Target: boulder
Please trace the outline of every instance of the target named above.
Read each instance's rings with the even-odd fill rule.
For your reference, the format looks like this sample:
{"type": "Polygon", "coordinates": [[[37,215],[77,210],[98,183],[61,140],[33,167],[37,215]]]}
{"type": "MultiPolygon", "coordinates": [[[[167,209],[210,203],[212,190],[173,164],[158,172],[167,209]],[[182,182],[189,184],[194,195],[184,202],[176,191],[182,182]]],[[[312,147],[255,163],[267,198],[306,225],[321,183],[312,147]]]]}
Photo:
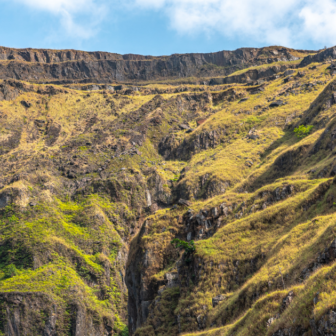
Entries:
{"type": "Polygon", "coordinates": [[[31,107],[31,103],[27,101],[21,101],[21,103],[24,107],[29,108],[31,107]]]}
{"type": "Polygon", "coordinates": [[[254,128],[250,130],[247,137],[250,139],[255,140],[260,138],[260,136],[254,128]]]}
{"type": "Polygon", "coordinates": [[[245,162],[246,166],[251,167],[253,165],[253,161],[252,160],[248,160],[245,162]]]}
{"type": "Polygon", "coordinates": [[[180,124],[179,126],[181,130],[189,130],[190,128],[188,125],[184,124],[180,124]]]}
{"type": "Polygon", "coordinates": [[[288,76],[288,77],[284,79],[284,83],[287,83],[294,80],[294,77],[292,76],[288,76]]]}
{"type": "Polygon", "coordinates": [[[269,320],[268,318],[267,324],[267,328],[268,328],[280,317],[278,315],[274,317],[271,317],[269,320]]]}
{"type": "Polygon", "coordinates": [[[213,307],[215,307],[221,302],[225,300],[227,298],[223,295],[219,295],[217,296],[213,298],[212,297],[212,301],[213,307]]]}
{"type": "Polygon", "coordinates": [[[265,90],[264,87],[259,87],[261,88],[258,88],[255,90],[250,93],[252,94],[257,94],[263,92],[265,90]]]}
{"type": "Polygon", "coordinates": [[[284,72],[284,76],[288,76],[294,74],[295,71],[291,69],[289,69],[284,72]]]}
{"type": "Polygon", "coordinates": [[[114,87],[107,85],[106,88],[106,90],[113,92],[115,91],[114,88],[114,87]]]}
{"type": "Polygon", "coordinates": [[[201,124],[205,123],[206,119],[199,119],[196,121],[198,126],[203,125],[201,124]]]}
{"type": "Polygon", "coordinates": [[[69,179],[73,179],[77,178],[77,176],[75,172],[69,170],[67,174],[67,176],[69,179]]]}
{"type": "Polygon", "coordinates": [[[284,104],[282,100],[278,100],[273,102],[268,106],[272,108],[274,107],[278,107],[283,105],[284,104]]]}
{"type": "Polygon", "coordinates": [[[250,139],[255,140],[260,138],[260,136],[256,133],[251,133],[253,134],[249,134],[248,137],[250,139]]]}
{"type": "Polygon", "coordinates": [[[298,75],[296,76],[301,78],[305,76],[305,73],[301,71],[300,71],[296,74],[298,75]]]}
{"type": "Polygon", "coordinates": [[[178,204],[178,205],[183,206],[191,206],[191,202],[188,201],[183,199],[179,199],[178,204]]]}

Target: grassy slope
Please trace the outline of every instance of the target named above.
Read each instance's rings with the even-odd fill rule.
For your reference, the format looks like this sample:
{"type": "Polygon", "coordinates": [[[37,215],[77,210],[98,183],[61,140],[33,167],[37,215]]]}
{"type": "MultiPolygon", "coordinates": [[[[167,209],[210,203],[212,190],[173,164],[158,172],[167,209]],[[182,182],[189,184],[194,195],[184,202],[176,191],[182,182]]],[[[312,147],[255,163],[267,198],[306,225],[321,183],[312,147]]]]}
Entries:
{"type": "MultiPolygon", "coordinates": [[[[308,328],[311,317],[319,318],[335,305],[333,277],[333,265],[321,269],[307,280],[302,280],[301,273],[315,259],[317,254],[330,245],[335,236],[334,204],[329,199],[335,195],[335,188],[329,179],[323,179],[308,173],[312,169],[318,172],[333,162],[332,151],[322,151],[316,154],[297,158],[297,166],[284,175],[274,170],[274,162],[280,156],[303,146],[312,148],[328,125],[333,125],[334,108],[323,110],[324,104],[319,104],[323,109],[308,122],[314,126],[313,133],[306,138],[298,140],[293,133],[293,128],[286,128],[286,118],[293,115],[292,124],[300,124],[299,116],[310,116],[314,101],[318,104],[330,98],[330,91],[326,94],[325,88],[331,78],[325,72],[326,65],[319,65],[315,71],[303,69],[307,74],[299,83],[306,84],[317,80],[323,82],[311,90],[302,90],[296,95],[290,94],[282,99],[288,103],[282,107],[254,112],[254,105],[265,105],[289,86],[280,79],[272,82],[263,93],[254,96],[244,103],[236,102],[220,106],[217,113],[204,124],[201,129],[213,129],[224,124],[237,131],[230,143],[195,154],[188,163],[190,169],[186,178],[191,186],[205,173],[213,174],[218,178],[231,180],[231,187],[228,193],[203,202],[196,201],[191,208],[197,211],[219,205],[224,202],[228,204],[247,202],[247,208],[242,219],[232,219],[212,237],[196,243],[196,258],[205,271],[197,283],[184,284],[177,303],[173,308],[174,316],[180,315],[181,332],[198,328],[196,317],[207,315],[206,327],[210,330],[199,335],[251,335],[270,335],[279,328],[299,325],[308,328]],[[265,200],[260,199],[260,193],[265,190],[272,191],[284,185],[294,185],[295,195],[262,211],[261,206],[265,200]],[[286,312],[267,330],[266,321],[279,312],[283,298],[292,288],[295,293],[294,302],[286,312]],[[240,285],[231,280],[237,272],[244,274],[244,267],[261,255],[266,256],[258,265],[258,271],[247,276],[240,285]],[[252,126],[256,128],[261,136],[260,140],[250,141],[243,137],[252,126]],[[226,300],[213,309],[211,299],[219,294],[225,294],[226,300]],[[318,291],[322,298],[317,305],[313,306],[313,298],[318,291]],[[252,204],[260,205],[257,213],[248,214],[252,204]],[[254,160],[254,164],[250,169],[243,164],[247,158],[254,160]],[[284,276],[286,289],[282,289],[281,272],[284,276]],[[253,193],[241,194],[241,190],[251,190],[252,186],[253,193]],[[270,184],[260,189],[259,181],[270,184]],[[226,326],[211,331],[214,326],[226,326]],[[320,190],[327,183],[326,192],[320,190]],[[247,117],[244,111],[252,111],[247,117]],[[308,212],[304,204],[310,204],[308,212]],[[235,267],[237,260],[241,266],[235,267]]],[[[171,239],[172,235],[165,233],[159,234],[162,225],[158,215],[149,235],[143,237],[143,246],[147,249],[155,243],[163,244],[171,239]]],[[[143,333],[147,333],[158,318],[164,325],[156,331],[158,335],[168,335],[167,328],[172,322],[171,315],[155,310],[143,333]]],[[[167,211],[161,218],[173,217],[167,211]]],[[[142,328],[137,333],[142,336],[142,328]]]]}
{"type": "MultiPolygon", "coordinates": [[[[327,195],[307,211],[302,211],[302,204],[313,198],[320,185],[328,182],[327,178],[313,179],[306,171],[313,169],[320,170],[333,161],[332,155],[306,157],[304,162],[279,180],[273,166],[278,157],[303,145],[312,146],[327,126],[320,122],[332,118],[334,107],[318,114],[311,122],[315,126],[311,135],[301,141],[297,140],[288,126],[300,122],[300,117],[322,93],[331,78],[325,70],[328,65],[318,65],[316,70],[303,69],[307,75],[299,81],[302,85],[317,80],[324,82],[311,89],[299,89],[297,95],[280,96],[288,104],[274,109],[268,109],[269,102],[294,83],[283,84],[283,78],[271,82],[261,94],[253,95],[245,102],[223,100],[211,106],[212,112],[206,122],[190,134],[174,129],[177,136],[186,141],[197,134],[226,126],[227,134],[221,145],[194,154],[190,161],[164,161],[157,153],[157,138],[171,129],[167,122],[174,116],[180,122],[187,120],[194,127],[196,117],[202,116],[202,111],[188,119],[188,110],[185,115],[177,113],[174,106],[163,110],[165,121],[158,127],[150,127],[146,141],[139,148],[141,156],[122,155],[117,158],[104,146],[118,144],[127,146],[130,129],[151,121],[153,110],[143,120],[130,123],[128,117],[141,106],[151,101],[155,95],[117,96],[100,92],[90,93],[67,89],[67,93],[48,96],[24,91],[13,101],[0,101],[1,119],[0,139],[3,143],[13,135],[15,130],[21,132],[20,144],[1,156],[4,172],[2,193],[15,188],[21,195],[14,204],[2,210],[0,227],[1,241],[0,292],[47,292],[65,312],[71,299],[78,300],[102,319],[112,319],[116,332],[125,332],[126,298],[122,277],[124,265],[118,258],[118,252],[126,253],[137,218],[146,216],[137,210],[145,205],[142,199],[135,205],[126,185],[133,185],[137,170],[145,180],[145,170],[155,167],[164,180],[176,180],[184,166],[190,168],[181,181],[191,188],[198,183],[199,178],[207,174],[218,180],[230,181],[230,186],[226,193],[207,200],[195,199],[191,209],[197,211],[224,203],[263,204],[258,195],[265,190],[273,191],[279,186],[293,184],[296,193],[292,197],[252,214],[246,210],[242,219],[233,218],[211,238],[197,242],[197,258],[204,267],[204,274],[197,284],[187,284],[180,292],[175,289],[166,290],[163,299],[167,306],[155,314],[164,322],[159,334],[170,334],[174,316],[181,315],[181,331],[197,330],[196,316],[207,313],[207,327],[221,327],[205,334],[232,335],[232,329],[243,335],[253,332],[257,335],[270,333],[278,326],[285,326],[291,323],[288,317],[296,314],[296,305],[307,302],[305,312],[297,322],[307,326],[311,313],[311,298],[314,292],[326,293],[314,309],[318,317],[334,304],[332,276],[322,284],[318,279],[325,279],[325,272],[332,274],[333,266],[323,268],[307,281],[299,282],[300,271],[332,240],[334,230],[333,205],[327,205],[326,198],[335,192],[333,185],[329,187],[327,195]],[[121,181],[121,196],[116,200],[105,191],[87,190],[83,195],[73,194],[73,186],[56,167],[74,158],[80,162],[76,178],[100,179],[97,169],[85,171],[80,167],[107,165],[105,170],[110,181],[121,181]],[[261,255],[265,255],[256,272],[237,285],[230,280],[235,269],[232,261],[243,261],[240,272],[244,273],[244,263],[261,255]],[[282,299],[293,288],[297,297],[294,303],[268,331],[264,322],[278,312],[282,299]],[[34,126],[36,120],[50,121],[62,127],[56,143],[45,145],[50,137],[45,128],[38,129],[34,126]],[[228,298],[216,308],[212,308],[211,297],[224,293],[228,298]],[[253,141],[246,138],[247,132],[253,127],[260,133],[260,139],[253,141]],[[286,279],[286,290],[281,290],[279,266],[286,279]],[[16,182],[7,183],[14,175],[27,174],[16,182]],[[31,101],[32,107],[27,109],[22,106],[21,100],[31,101]],[[92,127],[87,126],[92,117],[98,118],[92,127]],[[254,163],[250,168],[244,163],[251,158],[254,163]],[[269,184],[261,187],[259,181],[264,178],[269,184]],[[88,142],[96,144],[95,150],[89,149],[88,142]],[[38,203],[33,208],[27,204],[31,201],[38,203]],[[112,271],[107,279],[106,267],[112,271]],[[217,287],[219,276],[223,278],[217,287]],[[248,298],[242,303],[242,296],[248,298]]],[[[152,225],[141,243],[144,248],[155,246],[161,256],[181,226],[175,218],[185,212],[181,209],[173,211],[162,209],[150,217],[152,225]],[[169,228],[162,234],[162,227],[169,228]]],[[[173,262],[166,270],[160,269],[151,276],[161,279],[167,271],[175,267],[173,262]]],[[[165,101],[173,100],[182,94],[162,95],[165,101]]],[[[240,85],[235,90],[248,96],[244,87],[240,85]]],[[[142,332],[151,332],[152,319],[142,332]]],[[[67,333],[65,319],[60,331],[67,333]]]]}

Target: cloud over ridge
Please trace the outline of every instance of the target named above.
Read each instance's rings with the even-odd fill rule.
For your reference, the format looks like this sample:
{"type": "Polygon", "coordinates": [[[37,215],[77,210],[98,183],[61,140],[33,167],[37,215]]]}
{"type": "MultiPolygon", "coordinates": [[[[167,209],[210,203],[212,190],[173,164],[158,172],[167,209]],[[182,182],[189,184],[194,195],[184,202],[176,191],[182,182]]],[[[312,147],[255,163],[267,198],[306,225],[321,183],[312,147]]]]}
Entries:
{"type": "Polygon", "coordinates": [[[107,13],[117,13],[116,6],[124,10],[123,14],[132,14],[141,15],[142,10],[155,15],[159,12],[168,18],[170,28],[182,35],[190,35],[205,34],[209,36],[213,34],[220,34],[225,37],[234,40],[249,40],[251,45],[264,44],[274,44],[292,46],[312,44],[320,47],[336,44],[336,25],[334,24],[336,16],[336,0],[210,0],[123,0],[119,3],[115,0],[0,0],[27,6],[37,11],[47,12],[59,18],[62,26],[69,36],[81,39],[89,39],[96,35],[107,16],[107,13]]]}
{"type": "Polygon", "coordinates": [[[331,0],[258,0],[161,0],[134,0],[134,4],[140,8],[164,11],[170,21],[171,28],[183,34],[190,34],[218,32],[229,38],[249,37],[254,42],[260,42],[272,44],[295,45],[302,39],[311,41],[315,43],[336,44],[336,25],[334,24],[336,16],[336,1],[331,0]]]}
{"type": "Polygon", "coordinates": [[[39,10],[47,12],[59,17],[62,25],[70,36],[84,39],[93,37],[96,33],[99,25],[105,16],[107,9],[105,2],[98,0],[99,1],[93,0],[13,0],[14,2],[25,5],[36,10],[39,10]],[[81,20],[77,19],[80,15],[81,20]],[[82,23],[84,20],[85,24],[82,23]]]}

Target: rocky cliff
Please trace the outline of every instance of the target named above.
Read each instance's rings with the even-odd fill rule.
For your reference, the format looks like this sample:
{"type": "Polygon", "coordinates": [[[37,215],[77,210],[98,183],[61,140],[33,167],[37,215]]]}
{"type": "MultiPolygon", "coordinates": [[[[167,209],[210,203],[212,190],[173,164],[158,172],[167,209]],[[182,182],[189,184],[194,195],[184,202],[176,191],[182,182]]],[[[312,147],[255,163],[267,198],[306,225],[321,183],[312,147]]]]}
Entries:
{"type": "Polygon", "coordinates": [[[211,75],[228,75],[237,70],[259,65],[282,61],[287,62],[299,59],[310,53],[309,51],[287,49],[282,47],[258,48],[245,48],[232,51],[223,51],[215,53],[201,54],[176,54],[169,56],[158,57],[134,55],[122,55],[104,52],[86,52],[71,50],[54,51],[56,50],[12,49],[0,47],[0,78],[39,82],[54,81],[97,82],[126,81],[166,80],[170,78],[199,77],[207,77],[211,75]]]}
{"type": "Polygon", "coordinates": [[[54,336],[161,335],[204,335],[327,336],[336,334],[336,235],[335,219],[336,185],[336,92],[334,48],[316,52],[297,51],[280,47],[242,49],[232,52],[154,57],[73,51],[27,50],[1,49],[0,116],[0,335],[54,336]]]}

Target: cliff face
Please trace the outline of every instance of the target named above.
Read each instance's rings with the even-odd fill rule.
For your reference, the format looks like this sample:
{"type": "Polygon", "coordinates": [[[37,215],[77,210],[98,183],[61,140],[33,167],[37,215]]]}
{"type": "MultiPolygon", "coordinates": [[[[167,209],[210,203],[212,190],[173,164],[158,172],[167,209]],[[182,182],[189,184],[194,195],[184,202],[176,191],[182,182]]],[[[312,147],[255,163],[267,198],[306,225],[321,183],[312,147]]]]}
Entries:
{"type": "Polygon", "coordinates": [[[152,80],[187,77],[206,77],[212,74],[221,75],[227,75],[237,70],[252,66],[281,61],[292,61],[304,56],[308,51],[298,51],[280,47],[262,48],[245,48],[232,51],[223,51],[215,53],[201,54],[188,54],[157,57],[134,55],[121,55],[103,52],[86,52],[70,50],[59,51],[26,49],[20,50],[1,47],[0,54],[0,78],[5,80],[10,78],[29,81],[50,81],[54,80],[93,81],[104,82],[109,81],[152,80]]]}
{"type": "Polygon", "coordinates": [[[232,52],[151,57],[70,51],[14,50],[2,48],[0,65],[7,74],[0,84],[0,335],[55,336],[166,336],[181,335],[297,336],[335,335],[336,281],[336,228],[335,224],[336,180],[335,152],[336,148],[336,93],[334,48],[313,55],[284,48],[272,47],[260,49],[242,49],[232,52]],[[133,84],[116,84],[111,78],[118,75],[125,80],[135,78],[133,84]],[[180,73],[201,78],[187,78],[181,86],[174,78],[180,73]],[[80,83],[84,78],[102,83],[80,83]],[[136,78],[151,78],[146,82],[136,82],[136,78]],[[54,84],[35,83],[55,79],[54,84]],[[232,73],[238,67],[247,68],[232,73]],[[167,80],[158,84],[155,79],[167,80]]]}
{"type": "Polygon", "coordinates": [[[333,48],[329,48],[322,51],[314,55],[309,55],[307,56],[301,61],[300,66],[304,67],[312,63],[317,62],[321,62],[334,60],[336,56],[336,49],[334,46],[333,48]]]}

